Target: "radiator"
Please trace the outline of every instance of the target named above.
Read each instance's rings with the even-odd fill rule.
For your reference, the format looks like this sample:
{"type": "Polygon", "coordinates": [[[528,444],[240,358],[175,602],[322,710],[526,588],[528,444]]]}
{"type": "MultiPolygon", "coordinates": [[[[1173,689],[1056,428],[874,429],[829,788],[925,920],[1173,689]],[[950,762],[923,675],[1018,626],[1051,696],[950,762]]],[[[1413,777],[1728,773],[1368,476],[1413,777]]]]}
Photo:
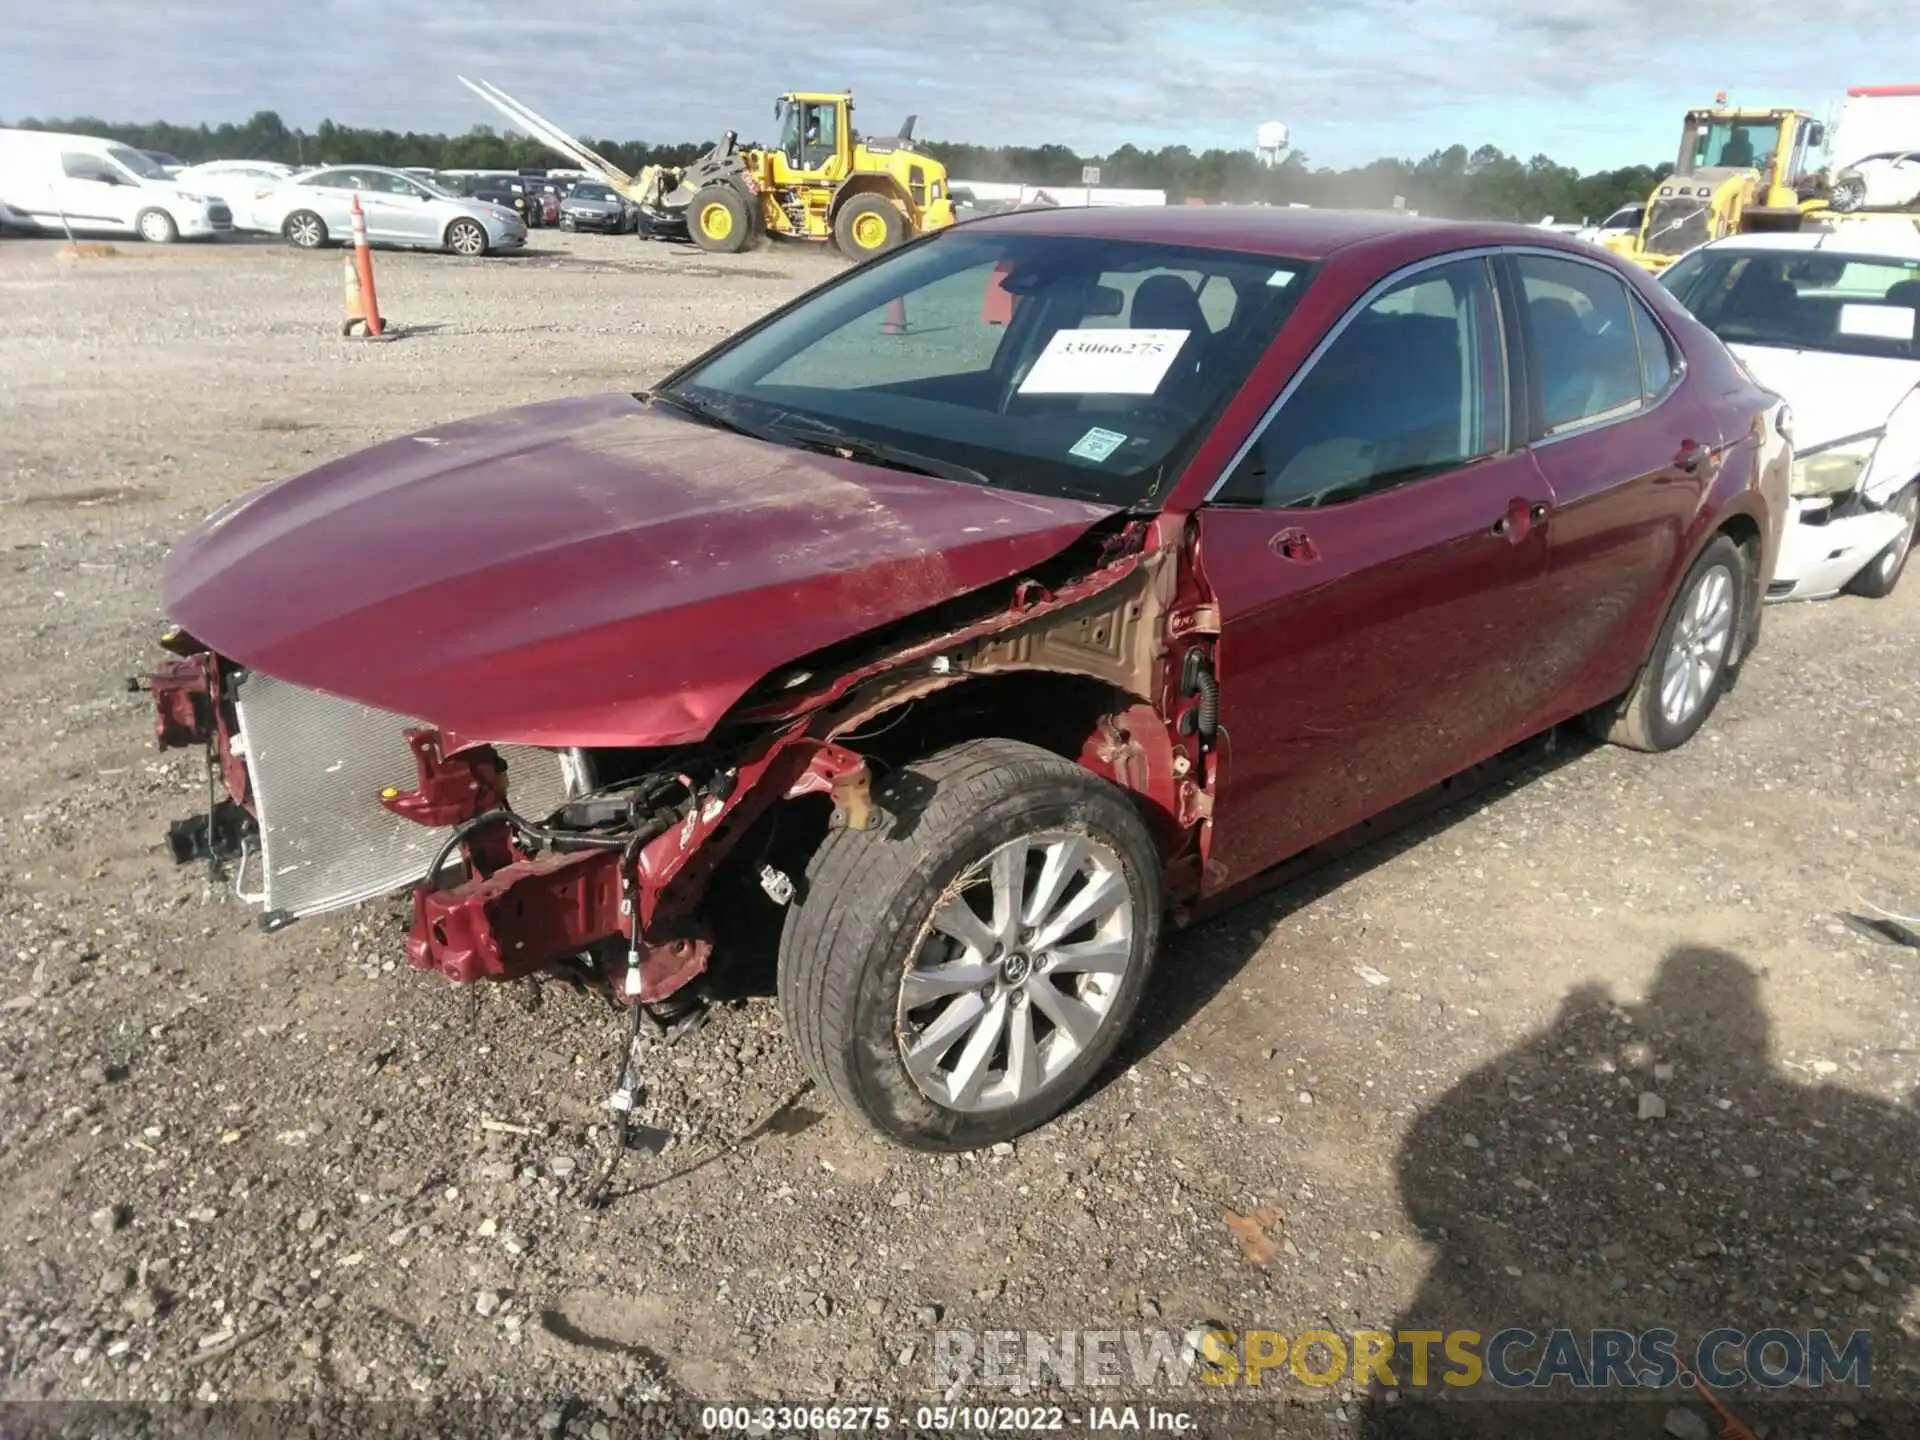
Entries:
{"type": "MultiPolygon", "coordinates": [[[[377,799],[383,788],[413,789],[418,772],[404,732],[428,723],[249,672],[234,692],[240,744],[249,773],[260,836],[259,873],[245,876],[246,888],[263,892],[266,911],[296,918],[323,913],[406,888],[418,881],[451,830],[428,828],[389,812],[377,799]]],[[[568,788],[559,753],[533,747],[499,746],[515,810],[533,820],[547,816],[565,800],[568,788]]]]}

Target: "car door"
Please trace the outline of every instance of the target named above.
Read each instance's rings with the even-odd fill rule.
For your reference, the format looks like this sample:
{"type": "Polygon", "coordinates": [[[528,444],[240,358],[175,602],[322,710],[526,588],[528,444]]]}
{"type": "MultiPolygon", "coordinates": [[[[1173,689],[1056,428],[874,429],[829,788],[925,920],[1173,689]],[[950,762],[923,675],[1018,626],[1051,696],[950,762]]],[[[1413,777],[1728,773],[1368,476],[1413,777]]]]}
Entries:
{"type": "Polygon", "coordinates": [[[388,211],[391,228],[396,239],[412,245],[438,244],[440,239],[439,218],[426,191],[404,176],[386,176],[390,188],[381,197],[388,211]]]}
{"type": "Polygon", "coordinates": [[[1685,542],[1687,528],[1725,452],[1718,426],[1700,399],[1680,383],[1679,350],[1649,309],[1610,266],[1569,255],[1519,251],[1506,259],[1518,334],[1526,356],[1527,434],[1539,469],[1556,497],[1545,604],[1556,617],[1555,650],[1545,661],[1568,691],[1568,704],[1597,703],[1624,687],[1639,664],[1685,542]]]}
{"type": "Polygon", "coordinates": [[[1535,665],[1546,634],[1536,603],[1546,569],[1553,495],[1509,425],[1511,390],[1493,257],[1481,252],[1424,263],[1384,281],[1352,308],[1304,365],[1199,513],[1199,567],[1218,608],[1219,776],[1206,859],[1210,891],[1236,882],[1417,792],[1520,738],[1546,699],[1535,665]]]}
{"type": "Polygon", "coordinates": [[[297,208],[308,208],[320,215],[330,236],[337,241],[351,241],[351,202],[360,178],[357,174],[343,170],[322,171],[305,178],[294,188],[301,193],[297,208]]]}
{"type": "Polygon", "coordinates": [[[56,227],[63,222],[77,232],[119,232],[133,229],[138,187],[102,156],[83,151],[62,151],[58,172],[51,177],[52,222],[56,227]]]}

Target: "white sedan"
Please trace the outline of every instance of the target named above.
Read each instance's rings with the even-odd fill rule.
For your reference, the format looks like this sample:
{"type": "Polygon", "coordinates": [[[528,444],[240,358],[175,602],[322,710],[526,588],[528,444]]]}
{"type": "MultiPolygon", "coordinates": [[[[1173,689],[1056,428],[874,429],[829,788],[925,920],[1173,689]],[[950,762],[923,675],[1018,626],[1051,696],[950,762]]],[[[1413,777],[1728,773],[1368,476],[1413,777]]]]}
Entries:
{"type": "Polygon", "coordinates": [[[1790,408],[1794,454],[1789,521],[1768,599],[1819,598],[1845,592],[1874,597],[1890,595],[1905,569],[1920,511],[1920,230],[1908,221],[1838,223],[1831,231],[1737,235],[1696,249],[1662,273],[1661,283],[1722,339],[1762,385],[1780,395],[1790,408]]]}
{"type": "Polygon", "coordinates": [[[1849,165],[1835,177],[1830,203],[1834,210],[1844,213],[1866,210],[1900,210],[1920,203],[1920,151],[1882,153],[1866,157],[1849,165]]]}
{"type": "Polygon", "coordinates": [[[187,167],[173,177],[181,185],[216,197],[226,203],[232,214],[235,228],[256,231],[274,229],[272,219],[262,215],[275,191],[296,173],[293,167],[278,162],[245,160],[241,161],[214,161],[187,167]]]}

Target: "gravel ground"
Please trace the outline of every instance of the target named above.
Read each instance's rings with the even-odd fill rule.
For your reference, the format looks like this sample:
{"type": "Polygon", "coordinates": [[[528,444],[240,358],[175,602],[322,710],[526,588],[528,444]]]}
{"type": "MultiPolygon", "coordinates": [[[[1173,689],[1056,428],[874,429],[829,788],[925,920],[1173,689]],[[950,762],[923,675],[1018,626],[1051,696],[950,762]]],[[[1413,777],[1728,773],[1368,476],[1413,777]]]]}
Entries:
{"type": "MultiPolygon", "coordinates": [[[[1570,745],[1514,782],[1170,942],[1143,1029],[1105,1084],[1063,1121],[1000,1152],[934,1160],[882,1147],[804,1089],[769,996],[744,995],[663,1052],[645,1119],[675,1134],[664,1154],[631,1157],[609,1210],[582,1205],[606,1141],[601,1108],[621,1033],[605,1006],[559,986],[461,989],[403,966],[401,908],[376,905],[270,937],[156,842],[201,793],[198,760],[154,752],[146,703],[121,684],[156,658],[158,566],[167,547],[208,509],[241,490],[380,439],[506,404],[637,386],[836,269],[820,252],[765,249],[728,261],[624,238],[539,234],[528,255],[486,262],[381,254],[382,307],[405,333],[388,346],[339,340],[340,260],[263,245],[123,249],[118,258],[63,262],[51,242],[0,241],[0,620],[12,659],[0,678],[0,1396],[10,1401],[249,1399],[313,1404],[514,1402],[576,1434],[626,1433],[662,1398],[937,1399],[936,1330],[1169,1327],[1646,1326],[1872,1330],[1874,1394],[1919,1394],[1920,956],[1843,924],[1843,910],[1920,912],[1912,725],[1920,716],[1920,581],[1893,598],[1774,609],[1746,677],[1693,745],[1664,759],[1570,745]]],[[[1288,1434],[1369,1424],[1353,1389],[1270,1378],[1288,1434]]],[[[1830,1432],[1914,1433],[1858,1404],[1821,1413],[1830,1432]]],[[[1664,1403],[1635,1408],[1630,1434],[1709,1433],[1664,1403]]]]}

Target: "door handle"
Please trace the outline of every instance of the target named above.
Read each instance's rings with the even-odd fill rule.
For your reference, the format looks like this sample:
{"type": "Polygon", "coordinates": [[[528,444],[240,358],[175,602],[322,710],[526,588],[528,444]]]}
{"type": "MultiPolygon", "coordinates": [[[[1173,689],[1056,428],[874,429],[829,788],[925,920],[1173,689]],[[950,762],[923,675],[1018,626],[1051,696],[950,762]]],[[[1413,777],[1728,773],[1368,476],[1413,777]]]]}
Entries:
{"type": "Polygon", "coordinates": [[[1673,462],[1676,468],[1687,473],[1695,473],[1708,452],[1706,447],[1695,441],[1689,439],[1682,442],[1673,462]]]}

